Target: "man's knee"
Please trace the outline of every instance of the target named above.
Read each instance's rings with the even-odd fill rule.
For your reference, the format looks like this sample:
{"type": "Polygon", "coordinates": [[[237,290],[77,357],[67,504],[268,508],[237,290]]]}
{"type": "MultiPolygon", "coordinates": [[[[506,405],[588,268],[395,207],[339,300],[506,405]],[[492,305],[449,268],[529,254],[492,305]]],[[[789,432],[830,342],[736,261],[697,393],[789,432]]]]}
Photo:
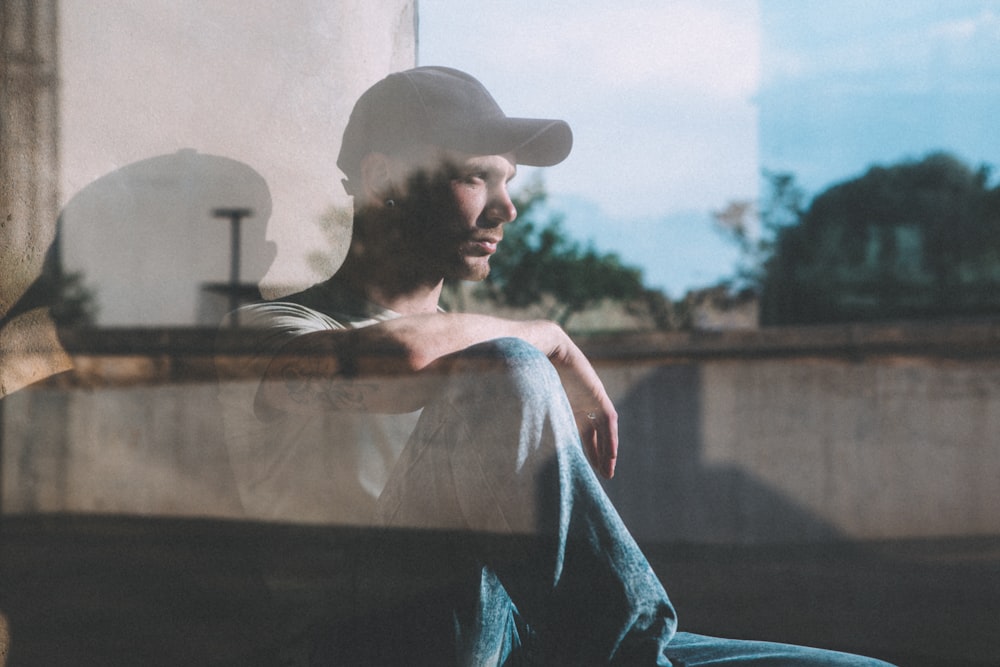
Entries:
{"type": "Polygon", "coordinates": [[[541,351],[523,339],[514,337],[504,337],[490,340],[469,347],[459,353],[461,356],[472,359],[493,360],[514,364],[535,362],[548,359],[541,351]]]}
{"type": "Polygon", "coordinates": [[[451,389],[469,400],[503,401],[512,399],[521,402],[543,403],[554,399],[559,400],[563,390],[558,374],[547,356],[528,342],[518,338],[508,337],[495,339],[471,346],[455,354],[450,365],[452,377],[451,389]]]}
{"type": "Polygon", "coordinates": [[[523,339],[512,337],[504,337],[483,342],[466,348],[455,355],[457,359],[474,368],[513,370],[523,369],[535,370],[539,367],[551,367],[549,360],[541,351],[523,339]]]}

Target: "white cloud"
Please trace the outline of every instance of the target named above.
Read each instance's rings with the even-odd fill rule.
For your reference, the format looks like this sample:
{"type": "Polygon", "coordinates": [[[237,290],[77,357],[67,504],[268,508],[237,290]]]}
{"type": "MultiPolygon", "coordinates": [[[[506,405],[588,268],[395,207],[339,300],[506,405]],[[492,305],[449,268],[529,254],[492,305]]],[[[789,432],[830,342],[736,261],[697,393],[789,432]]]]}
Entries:
{"type": "Polygon", "coordinates": [[[697,91],[719,97],[743,97],[755,90],[759,77],[758,30],[750,12],[741,15],[698,4],[671,3],[659,7],[635,6],[614,7],[606,5],[587,15],[575,15],[562,32],[565,52],[575,55],[569,62],[576,68],[590,73],[598,83],[617,89],[650,86],[681,92],[697,91]]]}
{"type": "Polygon", "coordinates": [[[790,81],[828,80],[843,85],[866,87],[872,92],[928,90],[963,86],[973,79],[982,83],[994,80],[1000,64],[1000,14],[974,0],[962,6],[933,2],[915,3],[908,12],[894,5],[864,5],[864,12],[849,12],[836,5],[821,5],[797,15],[807,27],[805,35],[786,15],[781,17],[779,29],[773,29],[765,44],[763,85],[767,87],[790,81]],[[915,21],[913,16],[924,16],[915,21]]]}
{"type": "Polygon", "coordinates": [[[929,32],[933,35],[938,35],[950,40],[965,41],[977,38],[983,38],[996,40],[1000,38],[1000,17],[990,9],[983,9],[979,14],[975,16],[943,21],[933,26],[929,32]]]}
{"type": "Polygon", "coordinates": [[[557,3],[525,5],[513,2],[494,4],[473,16],[439,16],[446,4],[443,0],[421,3],[421,16],[429,17],[422,32],[422,50],[428,53],[454,53],[459,62],[483,49],[503,51],[496,59],[496,67],[531,79],[541,70],[558,72],[566,80],[617,91],[642,86],[672,90],[678,93],[695,91],[723,98],[743,97],[755,91],[759,75],[759,34],[755,0],[743,0],[705,4],[689,0],[674,2],[581,2],[569,7],[557,3]],[[472,26],[490,26],[482,31],[498,33],[486,38],[472,26]],[[443,24],[457,28],[441,30],[443,24]]]}

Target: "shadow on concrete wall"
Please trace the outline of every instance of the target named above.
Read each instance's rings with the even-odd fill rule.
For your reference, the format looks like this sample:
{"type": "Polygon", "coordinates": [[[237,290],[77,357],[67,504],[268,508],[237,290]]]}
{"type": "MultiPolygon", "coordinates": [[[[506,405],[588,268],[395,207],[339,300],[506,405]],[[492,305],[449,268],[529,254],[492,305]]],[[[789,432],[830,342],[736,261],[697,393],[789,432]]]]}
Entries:
{"type": "Polygon", "coordinates": [[[827,541],[841,537],[835,527],[789,500],[736,467],[707,465],[702,459],[703,437],[701,430],[701,377],[698,363],[680,363],[660,366],[632,386],[618,405],[622,454],[614,481],[605,487],[628,526],[640,541],[655,542],[737,543],[827,541]]]}
{"type": "Polygon", "coordinates": [[[22,248],[13,243],[0,245],[0,262],[6,270],[0,285],[0,397],[70,368],[70,361],[60,341],[63,328],[87,326],[215,326],[237,298],[257,298],[257,284],[275,257],[275,247],[264,238],[272,202],[267,184],[253,168],[231,159],[184,150],[136,162],[102,176],[75,195],[59,213],[54,240],[49,244],[40,230],[28,235],[36,247],[22,248]],[[254,225],[243,225],[247,238],[242,241],[220,210],[242,210],[256,218],[254,225]],[[246,283],[236,269],[250,265],[246,283]],[[32,257],[45,258],[35,268],[32,257]]]}

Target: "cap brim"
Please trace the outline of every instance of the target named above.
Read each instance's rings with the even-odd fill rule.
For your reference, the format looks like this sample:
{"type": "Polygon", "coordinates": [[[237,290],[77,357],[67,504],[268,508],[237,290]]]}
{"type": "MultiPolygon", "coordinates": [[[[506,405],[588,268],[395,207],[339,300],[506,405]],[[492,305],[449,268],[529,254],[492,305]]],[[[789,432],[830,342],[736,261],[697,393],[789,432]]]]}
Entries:
{"type": "Polygon", "coordinates": [[[543,167],[555,165],[563,161],[570,153],[573,142],[572,130],[567,123],[561,120],[508,118],[507,122],[512,125],[515,135],[522,140],[512,149],[519,164],[543,167]]]}
{"type": "Polygon", "coordinates": [[[503,117],[494,119],[466,129],[472,134],[464,141],[455,142],[454,133],[451,137],[457,149],[470,153],[487,154],[513,153],[518,164],[543,167],[560,163],[569,155],[573,142],[572,132],[568,124],[563,120],[516,118],[503,117]]]}

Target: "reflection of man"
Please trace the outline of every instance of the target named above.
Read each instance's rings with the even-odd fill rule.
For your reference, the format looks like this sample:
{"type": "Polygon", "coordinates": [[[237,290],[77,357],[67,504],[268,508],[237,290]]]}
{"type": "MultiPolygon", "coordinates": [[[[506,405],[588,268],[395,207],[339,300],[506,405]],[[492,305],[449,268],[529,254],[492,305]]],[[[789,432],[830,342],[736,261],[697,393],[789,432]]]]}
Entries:
{"type": "Polygon", "coordinates": [[[793,647],[719,640],[675,632],[675,616],[665,591],[602,491],[593,471],[612,477],[618,449],[616,411],[589,361],[559,327],[546,321],[510,321],[487,316],[441,313],[437,304],[444,279],[482,280],[515,212],[507,189],[518,164],[552,166],[568,156],[573,136],[564,121],[507,118],[477,80],[449,68],[420,68],[389,76],[361,96],[350,119],[338,162],[355,203],[354,235],[344,265],[332,279],[282,300],[244,308],[240,321],[258,332],[257,381],[227,390],[232,459],[247,511],[256,517],[340,522],[521,536],[517,549],[494,553],[472,538],[456,542],[456,562],[476,564],[452,597],[442,597],[416,617],[387,620],[370,646],[346,636],[326,641],[322,655],[333,664],[440,664],[428,653],[443,637],[420,637],[414,628],[436,627],[447,636],[449,661],[460,664],[693,665],[743,657],[754,664],[869,664],[866,659],[793,647]],[[447,621],[438,626],[424,622],[437,614],[447,621]]]}

